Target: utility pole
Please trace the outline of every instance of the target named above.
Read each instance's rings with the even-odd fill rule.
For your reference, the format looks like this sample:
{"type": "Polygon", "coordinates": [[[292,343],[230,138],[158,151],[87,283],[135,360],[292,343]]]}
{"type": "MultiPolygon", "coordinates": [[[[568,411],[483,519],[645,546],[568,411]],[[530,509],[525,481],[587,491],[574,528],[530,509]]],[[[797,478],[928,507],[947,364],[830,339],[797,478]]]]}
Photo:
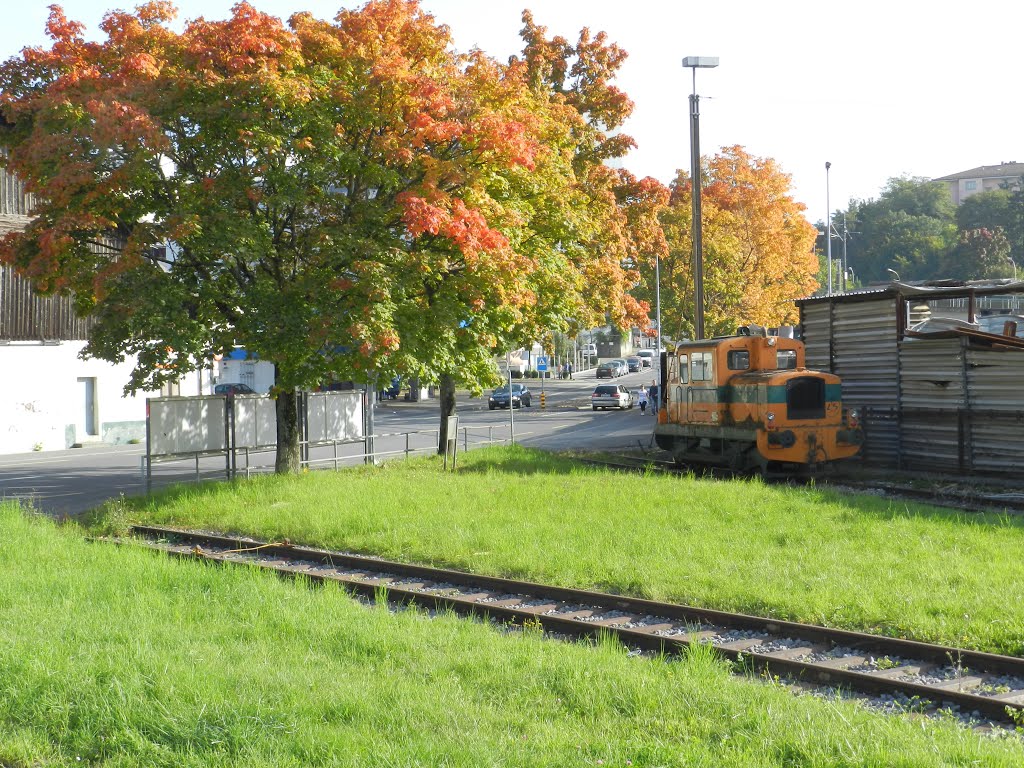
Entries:
{"type": "Polygon", "coordinates": [[[833,268],[831,250],[832,229],[830,199],[829,178],[830,162],[826,161],[825,165],[826,173],[826,205],[827,209],[826,230],[826,255],[828,267],[828,279],[827,283],[828,295],[831,296],[833,292],[833,285],[832,274],[833,268]]]}

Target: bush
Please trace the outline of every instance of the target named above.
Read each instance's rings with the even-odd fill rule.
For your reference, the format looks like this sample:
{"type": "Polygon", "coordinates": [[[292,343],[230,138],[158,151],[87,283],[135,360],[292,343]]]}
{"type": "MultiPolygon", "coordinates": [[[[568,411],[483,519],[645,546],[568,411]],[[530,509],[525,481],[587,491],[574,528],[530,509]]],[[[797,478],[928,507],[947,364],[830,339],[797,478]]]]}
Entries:
{"type": "Polygon", "coordinates": [[[511,373],[511,378],[516,379],[522,379],[523,375],[522,371],[518,370],[512,370],[511,373]]]}

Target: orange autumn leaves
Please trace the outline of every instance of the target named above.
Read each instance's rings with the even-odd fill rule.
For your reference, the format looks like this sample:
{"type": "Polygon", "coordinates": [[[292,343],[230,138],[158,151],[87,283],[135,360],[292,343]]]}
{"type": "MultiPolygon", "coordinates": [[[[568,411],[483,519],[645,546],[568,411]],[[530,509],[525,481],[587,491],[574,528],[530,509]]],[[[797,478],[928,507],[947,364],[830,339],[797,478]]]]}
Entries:
{"type": "MultiPolygon", "coordinates": [[[[813,250],[817,230],[804,217],[805,206],[795,201],[790,194],[790,179],[773,159],[755,157],[738,146],[723,148],[716,156],[703,159],[702,210],[706,336],[734,333],[736,326],[751,323],[769,326],[796,323],[798,316],[793,299],[811,294],[816,288],[817,258],[813,250]]],[[[692,186],[688,174],[680,171],[672,185],[671,204],[660,212],[660,220],[669,244],[669,257],[662,262],[662,305],[670,308],[664,322],[665,332],[677,337],[690,337],[693,332],[693,295],[691,213],[692,186]]]]}
{"type": "MultiPolygon", "coordinates": [[[[604,165],[634,145],[620,130],[634,105],[613,82],[626,54],[603,34],[584,29],[575,42],[552,36],[524,12],[523,53],[503,64],[479,52],[456,54],[449,33],[413,0],[374,0],[326,21],[300,11],[284,22],[240,1],[225,20],[192,19],[179,33],[170,26],[176,12],[169,2],[157,0],[104,17],[102,42],[85,41],[82,27],[54,6],[48,25],[52,46],[27,50],[0,66],[0,143],[10,151],[6,163],[39,197],[35,218],[26,233],[9,235],[0,245],[0,259],[16,265],[44,290],[70,289],[97,320],[90,351],[113,359],[156,343],[176,349],[180,367],[237,342],[277,363],[281,385],[306,386],[368,370],[483,371],[492,353],[556,331],[598,325],[609,315],[616,326],[646,325],[651,298],[641,285],[656,254],[669,261],[687,234],[664,185],[604,165]],[[113,234],[121,248],[117,260],[94,245],[113,234]],[[156,262],[146,254],[174,242],[174,258],[156,262]]],[[[755,321],[807,282],[797,208],[786,208],[784,186],[756,161],[741,181],[751,191],[733,200],[728,184],[708,191],[706,239],[718,238],[707,262],[719,257],[722,290],[713,295],[724,313],[755,321]]],[[[139,370],[135,382],[153,386],[165,371],[139,370]]],[[[686,272],[682,264],[669,288],[684,296],[686,272]]]]}

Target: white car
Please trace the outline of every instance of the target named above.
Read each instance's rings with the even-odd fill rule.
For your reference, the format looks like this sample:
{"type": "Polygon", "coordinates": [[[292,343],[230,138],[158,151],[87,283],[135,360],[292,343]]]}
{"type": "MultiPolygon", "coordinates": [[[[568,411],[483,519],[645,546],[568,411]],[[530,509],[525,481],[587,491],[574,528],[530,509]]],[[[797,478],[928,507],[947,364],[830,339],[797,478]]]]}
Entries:
{"type": "Polygon", "coordinates": [[[599,409],[617,408],[623,410],[633,408],[635,404],[635,400],[631,392],[624,385],[608,384],[601,384],[596,387],[592,395],[592,409],[595,411],[599,409]]]}
{"type": "Polygon", "coordinates": [[[655,350],[651,349],[641,349],[636,352],[635,356],[641,359],[643,367],[652,367],[656,354],[655,350]]]}

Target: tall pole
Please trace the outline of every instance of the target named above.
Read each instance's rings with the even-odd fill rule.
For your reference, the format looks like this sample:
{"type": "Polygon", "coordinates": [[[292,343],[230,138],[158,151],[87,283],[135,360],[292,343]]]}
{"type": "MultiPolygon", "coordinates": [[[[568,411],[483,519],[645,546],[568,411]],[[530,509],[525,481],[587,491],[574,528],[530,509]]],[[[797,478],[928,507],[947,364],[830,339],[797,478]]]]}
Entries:
{"type": "Polygon", "coordinates": [[[514,419],[514,409],[512,405],[513,382],[510,364],[510,352],[506,353],[507,366],[509,401],[510,423],[510,444],[514,446],[515,444],[514,419]]]}
{"type": "Polygon", "coordinates": [[[689,98],[690,112],[692,210],[694,288],[695,295],[694,334],[696,339],[704,338],[704,304],[702,246],[701,195],[700,158],[699,139],[699,98],[696,92],[696,68],[713,68],[719,65],[719,57],[688,56],[682,60],[683,68],[691,68],[693,72],[693,90],[689,98]]]}
{"type": "Polygon", "coordinates": [[[826,249],[828,269],[828,295],[832,295],[833,291],[833,286],[832,273],[833,269],[831,251],[832,228],[831,221],[830,195],[829,184],[829,171],[831,164],[828,160],[825,164],[826,172],[826,205],[827,209],[826,230],[826,249]]]}
{"type": "Polygon", "coordinates": [[[844,227],[843,232],[843,243],[842,266],[842,278],[843,294],[847,291],[848,272],[847,261],[847,247],[848,233],[846,212],[844,211],[843,223],[844,227]]]}
{"type": "Polygon", "coordinates": [[[699,98],[695,89],[695,78],[696,68],[693,68],[693,91],[689,98],[690,112],[692,211],[693,252],[695,305],[695,316],[694,325],[695,339],[705,338],[704,325],[704,304],[702,246],[701,195],[699,135],[699,98]]]}
{"type": "MultiPolygon", "coordinates": [[[[657,352],[656,356],[657,366],[656,382],[659,388],[658,390],[659,400],[662,396],[661,391],[662,376],[661,365],[662,343],[661,313],[660,302],[660,255],[656,254],[656,279],[655,283],[656,313],[657,339],[657,352]]],[[[656,416],[660,409],[657,401],[653,404],[656,416]]]]}

